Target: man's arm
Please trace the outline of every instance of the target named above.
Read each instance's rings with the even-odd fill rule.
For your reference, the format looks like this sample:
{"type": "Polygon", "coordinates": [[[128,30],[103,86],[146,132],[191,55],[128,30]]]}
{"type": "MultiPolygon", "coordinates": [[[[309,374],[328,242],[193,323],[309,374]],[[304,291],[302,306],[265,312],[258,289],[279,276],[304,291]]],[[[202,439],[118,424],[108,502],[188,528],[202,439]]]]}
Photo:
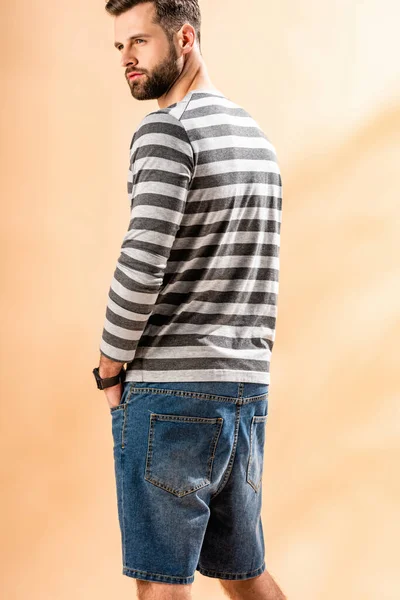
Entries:
{"type": "Polygon", "coordinates": [[[187,194],[194,168],[193,151],[185,129],[178,119],[169,114],[157,111],[146,116],[135,133],[130,162],[130,175],[132,179],[131,213],[128,230],[123,240],[120,254],[109,291],[103,331],[100,347],[102,368],[100,377],[116,375],[124,364],[133,360],[138,343],[156,302],[162,283],[169,255],[184,213],[187,194]]]}
{"type": "Polygon", "coordinates": [[[99,374],[101,378],[106,378],[116,376],[121,370],[125,363],[118,362],[110,359],[104,355],[105,354],[100,353],[99,368],[99,374]]]}

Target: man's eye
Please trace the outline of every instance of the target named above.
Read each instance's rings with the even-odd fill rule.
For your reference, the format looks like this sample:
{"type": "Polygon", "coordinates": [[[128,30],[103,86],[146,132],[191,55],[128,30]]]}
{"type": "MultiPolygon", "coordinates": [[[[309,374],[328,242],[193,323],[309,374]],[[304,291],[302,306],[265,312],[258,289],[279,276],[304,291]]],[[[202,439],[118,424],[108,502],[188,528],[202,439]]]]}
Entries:
{"type": "MultiPolygon", "coordinates": [[[[145,40],[144,39],[136,38],[138,39],[134,40],[135,43],[139,41],[140,42],[145,42],[145,40]]],[[[120,46],[117,47],[118,50],[121,50],[122,48],[121,44],[120,46]]]]}

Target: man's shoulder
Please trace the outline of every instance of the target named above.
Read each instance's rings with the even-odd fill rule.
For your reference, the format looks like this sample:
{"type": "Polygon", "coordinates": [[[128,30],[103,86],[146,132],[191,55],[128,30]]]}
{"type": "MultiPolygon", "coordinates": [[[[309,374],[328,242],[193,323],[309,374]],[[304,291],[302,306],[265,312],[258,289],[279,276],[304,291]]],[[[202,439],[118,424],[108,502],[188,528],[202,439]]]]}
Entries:
{"type": "Polygon", "coordinates": [[[161,108],[157,110],[151,112],[144,116],[138,126],[137,130],[148,127],[155,129],[162,130],[166,127],[164,126],[172,125],[176,127],[184,129],[184,125],[178,116],[172,112],[171,107],[161,108]]]}
{"type": "Polygon", "coordinates": [[[134,144],[139,143],[142,137],[151,134],[157,134],[179,139],[183,141],[188,141],[187,134],[185,127],[180,119],[172,113],[169,107],[153,111],[144,116],[137,127],[130,146],[132,148],[134,144]]]}

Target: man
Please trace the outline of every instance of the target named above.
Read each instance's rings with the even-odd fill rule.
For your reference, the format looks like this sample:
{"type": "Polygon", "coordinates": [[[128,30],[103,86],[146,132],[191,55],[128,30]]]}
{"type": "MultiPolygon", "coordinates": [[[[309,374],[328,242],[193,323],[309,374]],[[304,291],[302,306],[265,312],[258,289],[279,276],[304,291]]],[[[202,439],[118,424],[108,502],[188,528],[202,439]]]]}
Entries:
{"type": "Polygon", "coordinates": [[[138,100],[157,99],[159,108],[144,117],[131,142],[128,182],[131,215],[110,289],[100,349],[100,365],[94,372],[100,389],[105,389],[112,421],[119,519],[122,539],[123,574],[136,579],[140,599],[188,599],[196,568],[206,576],[218,578],[229,597],[280,600],[285,597],[266,569],[261,514],[262,471],[270,376],[270,358],[275,336],[278,289],[282,188],[275,150],[252,117],[212,85],[200,49],[201,16],[197,0],[109,0],[105,11],[114,16],[115,42],[132,96],[138,100]]]}

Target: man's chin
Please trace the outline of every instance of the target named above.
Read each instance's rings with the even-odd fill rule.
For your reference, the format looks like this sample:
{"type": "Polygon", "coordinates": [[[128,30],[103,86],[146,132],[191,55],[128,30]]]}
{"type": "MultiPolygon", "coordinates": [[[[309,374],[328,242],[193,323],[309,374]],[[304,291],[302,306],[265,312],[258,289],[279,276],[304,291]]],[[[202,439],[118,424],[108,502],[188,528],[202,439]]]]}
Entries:
{"type": "Polygon", "coordinates": [[[142,91],[138,90],[135,90],[131,89],[131,95],[137,100],[151,100],[155,98],[151,97],[142,91]]]}
{"type": "Polygon", "coordinates": [[[143,99],[141,98],[145,95],[143,91],[143,90],[140,85],[132,85],[130,82],[129,85],[131,93],[132,96],[137,99],[143,99]]]}

